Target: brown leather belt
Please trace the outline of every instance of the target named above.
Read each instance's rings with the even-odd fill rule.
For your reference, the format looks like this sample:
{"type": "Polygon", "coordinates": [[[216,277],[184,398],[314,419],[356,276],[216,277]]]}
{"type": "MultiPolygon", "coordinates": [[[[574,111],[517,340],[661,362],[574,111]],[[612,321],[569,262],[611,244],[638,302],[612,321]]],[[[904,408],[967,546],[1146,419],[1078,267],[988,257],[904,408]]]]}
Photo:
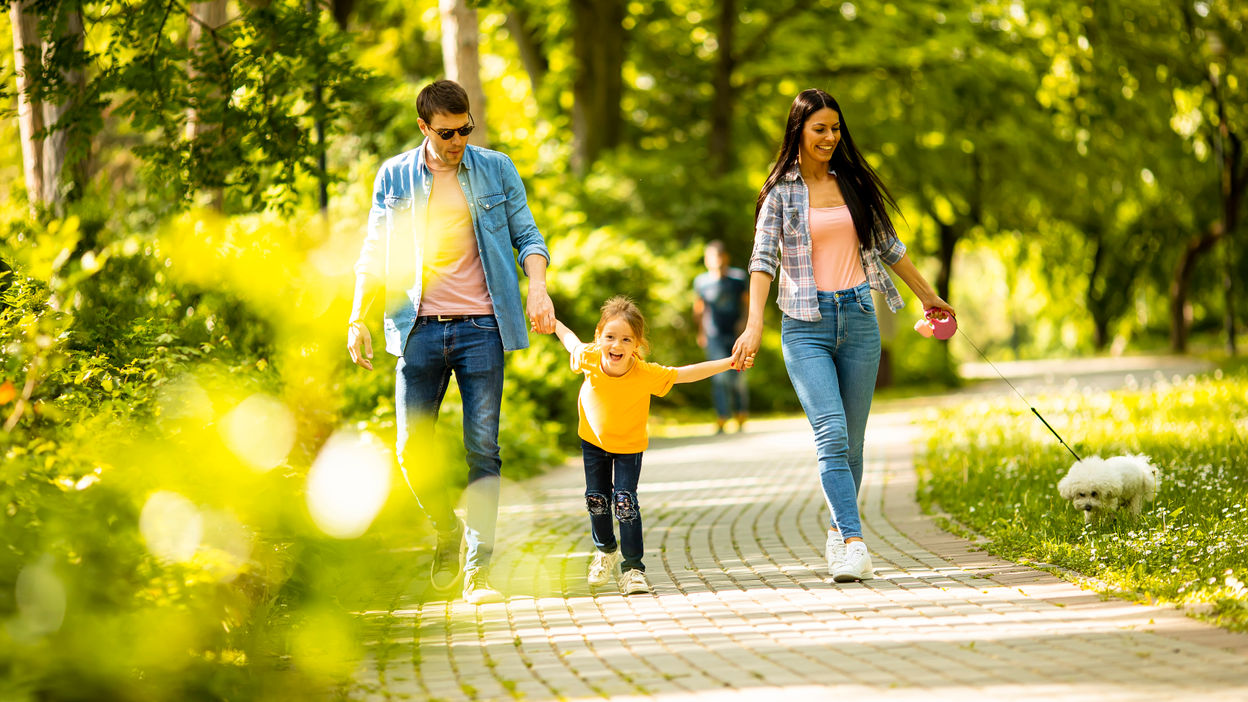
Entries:
{"type": "Polygon", "coordinates": [[[480,317],[485,317],[491,315],[475,315],[458,314],[454,315],[437,315],[417,316],[417,322],[447,322],[468,320],[480,317]]]}

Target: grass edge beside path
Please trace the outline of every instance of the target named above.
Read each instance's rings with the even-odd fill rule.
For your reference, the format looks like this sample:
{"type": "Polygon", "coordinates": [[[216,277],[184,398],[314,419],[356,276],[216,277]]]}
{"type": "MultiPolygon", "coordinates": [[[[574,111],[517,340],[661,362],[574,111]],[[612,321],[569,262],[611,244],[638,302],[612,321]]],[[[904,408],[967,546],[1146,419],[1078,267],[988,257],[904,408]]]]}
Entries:
{"type": "Polygon", "coordinates": [[[1116,391],[1039,395],[1027,398],[1081,456],[1145,453],[1161,471],[1158,497],[1138,519],[1124,518],[1086,528],[1077,512],[1057,494],[1056,484],[1074,460],[1015,395],[971,399],[921,414],[926,438],[915,463],[920,477],[916,496],[925,512],[935,514],[943,529],[971,539],[996,556],[1047,570],[1104,594],[1152,603],[1183,606],[1186,612],[1235,632],[1248,630],[1248,427],[1248,363],[1227,363],[1208,374],[1116,391]]]}

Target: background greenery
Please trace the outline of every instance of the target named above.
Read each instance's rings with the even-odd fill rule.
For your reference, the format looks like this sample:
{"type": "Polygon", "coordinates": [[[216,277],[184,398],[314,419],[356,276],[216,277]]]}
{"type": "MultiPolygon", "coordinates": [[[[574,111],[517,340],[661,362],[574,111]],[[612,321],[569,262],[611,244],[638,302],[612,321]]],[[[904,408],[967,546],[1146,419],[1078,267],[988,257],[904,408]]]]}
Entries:
{"type": "MultiPolygon", "coordinates": [[[[226,20],[202,38],[204,3],[5,0],[0,133],[0,477],[0,697],[20,699],[241,699],[333,696],[351,670],[357,647],[354,593],[403,580],[423,564],[424,529],[385,449],[393,437],[392,377],[351,368],[341,346],[372,177],[383,159],[420,143],[413,103],[420,86],[444,73],[437,6],[393,0],[218,0],[226,20]],[[56,116],[38,136],[62,146],[53,187],[27,192],[18,110],[19,92],[56,116]],[[13,39],[23,15],[35,23],[20,71],[13,39]],[[323,485],[354,498],[339,514],[316,500],[323,485]]],[[[819,86],[840,99],[847,126],[900,201],[900,229],[916,262],[958,309],[961,325],[994,359],[1234,346],[1245,315],[1240,286],[1248,273],[1243,216],[1247,9],[1235,2],[835,2],[728,0],[501,0],[476,3],[488,139],[515,160],[552,253],[551,293],[562,320],[588,337],[602,299],[621,292],[635,296],[652,323],[654,359],[672,365],[698,361],[689,290],[705,240],[723,238],[738,265],[750,254],[753,199],[770,166],[792,95],[819,86]]],[[[554,338],[534,338],[531,350],[510,354],[502,442],[507,475],[516,479],[558,461],[574,443],[575,383],[554,338]]],[[[961,341],[933,345],[908,330],[921,311],[882,317],[891,382],[903,388],[957,383],[955,365],[973,354],[961,341]]],[[[778,350],[778,324],[771,318],[751,384],[757,411],[796,409],[778,350]]],[[[677,389],[658,408],[709,419],[707,383],[677,389]]],[[[1043,462],[1026,509],[1052,510],[1043,462]]],[[[429,474],[456,465],[454,441],[430,454],[429,474]]],[[[1054,532],[1052,539],[1076,550],[1097,534],[1054,532]]],[[[1221,379],[1202,392],[1210,409],[1230,398],[1221,379]]],[[[445,436],[458,435],[456,397],[447,398],[445,436]]],[[[1149,443],[1177,471],[1178,448],[1149,443]]]]}

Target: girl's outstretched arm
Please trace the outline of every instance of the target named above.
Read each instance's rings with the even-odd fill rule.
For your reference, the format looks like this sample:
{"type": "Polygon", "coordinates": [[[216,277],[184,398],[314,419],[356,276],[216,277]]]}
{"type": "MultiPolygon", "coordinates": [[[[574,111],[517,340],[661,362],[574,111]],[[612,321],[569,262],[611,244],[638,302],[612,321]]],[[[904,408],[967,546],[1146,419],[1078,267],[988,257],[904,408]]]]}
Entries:
{"type": "MultiPolygon", "coordinates": [[[[674,383],[688,383],[698,381],[733,368],[731,356],[719,360],[707,361],[676,368],[677,373],[674,383]]],[[[746,367],[752,366],[752,359],[746,367]]]]}
{"type": "Polygon", "coordinates": [[[581,342],[574,332],[556,318],[555,323],[555,334],[567,350],[570,354],[581,342]]]}

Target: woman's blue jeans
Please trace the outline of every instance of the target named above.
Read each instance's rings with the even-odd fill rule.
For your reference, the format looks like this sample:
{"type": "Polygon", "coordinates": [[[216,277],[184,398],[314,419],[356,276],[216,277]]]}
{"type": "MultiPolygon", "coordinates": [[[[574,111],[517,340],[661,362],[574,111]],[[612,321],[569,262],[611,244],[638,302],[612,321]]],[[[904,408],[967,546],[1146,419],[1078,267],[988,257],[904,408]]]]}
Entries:
{"type": "Polygon", "coordinates": [[[612,505],[620,527],[618,547],[622,555],[621,570],[645,570],[642,560],[644,550],[642,532],[642,524],[637,494],[643,453],[620,454],[612,453],[582,439],[582,446],[586,483],[586,504],[590,515],[591,533],[593,541],[598,550],[609,553],[618,549],[612,519],[612,505]]]}
{"type": "Polygon", "coordinates": [[[488,568],[493,549],[498,507],[501,464],[498,438],[503,386],[504,352],[496,318],[490,315],[443,322],[421,318],[412,330],[402,357],[397,360],[396,399],[397,456],[403,473],[420,507],[438,531],[448,531],[458,527],[453,509],[456,501],[448,473],[435,474],[436,467],[429,459],[437,454],[432,445],[432,426],[437,416],[453,371],[463,404],[463,434],[468,472],[465,494],[466,568],[488,568]]]}
{"type": "Polygon", "coordinates": [[[789,376],[814,432],[821,480],[826,500],[832,513],[831,524],[845,538],[863,536],[856,500],[863,473],[863,449],[865,430],[878,371],[881,349],[880,334],[868,283],[855,288],[834,292],[818,291],[820,322],[806,322],[784,316],[782,320],[782,350],[789,376]]]}

